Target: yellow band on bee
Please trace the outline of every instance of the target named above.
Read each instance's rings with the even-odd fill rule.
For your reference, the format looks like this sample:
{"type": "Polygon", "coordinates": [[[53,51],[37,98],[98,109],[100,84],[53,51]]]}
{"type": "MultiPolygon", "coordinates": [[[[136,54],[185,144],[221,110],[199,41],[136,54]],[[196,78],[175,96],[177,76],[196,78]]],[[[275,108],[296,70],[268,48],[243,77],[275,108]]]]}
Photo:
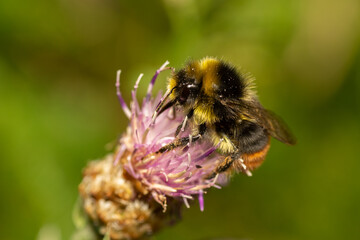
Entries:
{"type": "Polygon", "coordinates": [[[218,121],[218,117],[214,114],[213,106],[210,104],[205,106],[204,105],[198,106],[195,107],[194,112],[194,117],[195,123],[199,125],[204,123],[211,124],[212,124],[218,121]]]}
{"type": "Polygon", "coordinates": [[[219,145],[218,149],[223,153],[232,153],[235,151],[235,147],[234,145],[228,137],[224,136],[220,137],[217,133],[213,133],[211,136],[211,139],[214,145],[219,145]]]}
{"type": "Polygon", "coordinates": [[[203,87],[204,93],[208,96],[213,96],[215,95],[215,91],[214,86],[218,86],[218,78],[217,73],[218,73],[217,69],[220,63],[217,59],[213,58],[205,58],[201,60],[200,65],[201,68],[203,73],[207,73],[203,75],[203,87]]]}

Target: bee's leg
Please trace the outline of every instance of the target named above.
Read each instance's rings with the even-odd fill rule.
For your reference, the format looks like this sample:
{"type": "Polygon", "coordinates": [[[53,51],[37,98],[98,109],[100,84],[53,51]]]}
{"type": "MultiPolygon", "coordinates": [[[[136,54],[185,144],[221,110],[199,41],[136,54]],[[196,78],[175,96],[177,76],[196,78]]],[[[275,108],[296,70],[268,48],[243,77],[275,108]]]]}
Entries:
{"type": "Polygon", "coordinates": [[[213,173],[210,174],[207,178],[207,179],[211,179],[215,177],[216,175],[226,171],[227,170],[232,166],[235,160],[239,159],[240,153],[237,152],[231,155],[232,156],[227,156],[216,168],[213,173]]]}
{"type": "Polygon", "coordinates": [[[177,118],[176,117],[176,110],[175,106],[172,107],[173,115],[173,119],[177,118]]]}
{"type": "Polygon", "coordinates": [[[172,150],[178,147],[186,146],[187,144],[191,142],[191,143],[195,142],[200,139],[205,132],[206,130],[206,126],[205,124],[201,124],[199,127],[199,132],[198,134],[194,136],[190,135],[190,136],[177,139],[161,148],[157,151],[156,150],[155,154],[162,153],[172,150]]]}
{"type": "Polygon", "coordinates": [[[178,147],[186,146],[190,141],[194,142],[200,139],[201,135],[199,134],[195,136],[184,137],[176,140],[168,144],[161,148],[157,151],[156,150],[155,154],[161,153],[165,153],[164,152],[172,150],[178,147]]]}
{"type": "Polygon", "coordinates": [[[182,133],[184,131],[188,120],[192,118],[194,111],[194,109],[191,109],[185,117],[181,124],[178,126],[175,132],[175,137],[177,137],[181,130],[182,133]]]}

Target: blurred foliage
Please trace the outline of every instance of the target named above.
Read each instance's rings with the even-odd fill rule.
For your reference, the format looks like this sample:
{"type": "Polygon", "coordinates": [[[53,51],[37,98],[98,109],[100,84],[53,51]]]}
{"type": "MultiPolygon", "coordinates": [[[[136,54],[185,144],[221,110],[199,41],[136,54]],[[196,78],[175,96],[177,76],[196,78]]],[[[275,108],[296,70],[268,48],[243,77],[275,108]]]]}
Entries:
{"type": "MultiPolygon", "coordinates": [[[[88,160],[102,157],[128,124],[116,99],[114,86],[116,69],[122,68],[122,89],[126,100],[139,72],[146,74],[140,86],[140,94],[145,95],[145,87],[155,70],[167,59],[177,69],[189,58],[197,59],[208,55],[222,57],[256,76],[260,99],[265,106],[284,117],[298,138],[298,145],[291,148],[275,141],[263,166],[250,178],[238,174],[223,190],[212,189],[205,197],[205,212],[200,212],[196,203],[184,213],[182,222],[159,233],[153,239],[204,239],[222,237],[250,239],[358,239],[360,235],[360,180],[359,175],[360,163],[357,151],[360,141],[360,2],[356,0],[271,0],[201,0],[197,1],[185,0],[141,1],[97,0],[79,1],[61,0],[43,1],[39,0],[27,1],[0,1],[0,190],[0,239],[69,239],[74,227],[71,218],[72,209],[77,197],[77,187],[81,178],[81,170],[88,160]]],[[[166,73],[156,85],[156,90],[165,88],[166,73]]]]}

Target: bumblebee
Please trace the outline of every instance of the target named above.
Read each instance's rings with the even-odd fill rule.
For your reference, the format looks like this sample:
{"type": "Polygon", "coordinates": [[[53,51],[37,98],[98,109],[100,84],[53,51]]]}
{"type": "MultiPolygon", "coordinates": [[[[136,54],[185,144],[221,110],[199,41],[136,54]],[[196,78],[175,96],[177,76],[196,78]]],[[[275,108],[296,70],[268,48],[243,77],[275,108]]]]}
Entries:
{"type": "Polygon", "coordinates": [[[155,111],[154,118],[170,107],[178,107],[186,113],[186,117],[177,129],[175,135],[177,136],[189,126],[191,130],[191,136],[178,138],[171,143],[159,149],[156,153],[162,153],[201,139],[212,142],[225,157],[223,161],[219,164],[209,178],[212,178],[230,168],[250,174],[252,170],[260,166],[264,160],[269,149],[271,137],[290,145],[295,144],[295,139],[283,121],[276,115],[262,106],[257,98],[252,86],[252,78],[248,75],[240,73],[234,67],[223,61],[209,57],[196,61],[191,61],[178,71],[174,72],[168,81],[167,92],[155,111]]]}

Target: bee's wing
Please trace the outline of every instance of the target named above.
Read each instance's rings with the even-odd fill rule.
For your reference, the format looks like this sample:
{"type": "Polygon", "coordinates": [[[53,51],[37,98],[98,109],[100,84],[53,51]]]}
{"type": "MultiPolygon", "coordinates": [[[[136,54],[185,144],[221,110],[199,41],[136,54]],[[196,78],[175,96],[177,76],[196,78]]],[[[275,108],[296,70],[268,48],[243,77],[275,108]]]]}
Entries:
{"type": "Polygon", "coordinates": [[[274,113],[262,107],[262,105],[256,100],[251,101],[247,101],[240,104],[240,109],[242,109],[240,113],[241,118],[254,122],[266,129],[272,137],[273,137],[284,143],[292,145],[296,144],[296,140],[291,132],[288,127],[282,119],[274,113]]]}

